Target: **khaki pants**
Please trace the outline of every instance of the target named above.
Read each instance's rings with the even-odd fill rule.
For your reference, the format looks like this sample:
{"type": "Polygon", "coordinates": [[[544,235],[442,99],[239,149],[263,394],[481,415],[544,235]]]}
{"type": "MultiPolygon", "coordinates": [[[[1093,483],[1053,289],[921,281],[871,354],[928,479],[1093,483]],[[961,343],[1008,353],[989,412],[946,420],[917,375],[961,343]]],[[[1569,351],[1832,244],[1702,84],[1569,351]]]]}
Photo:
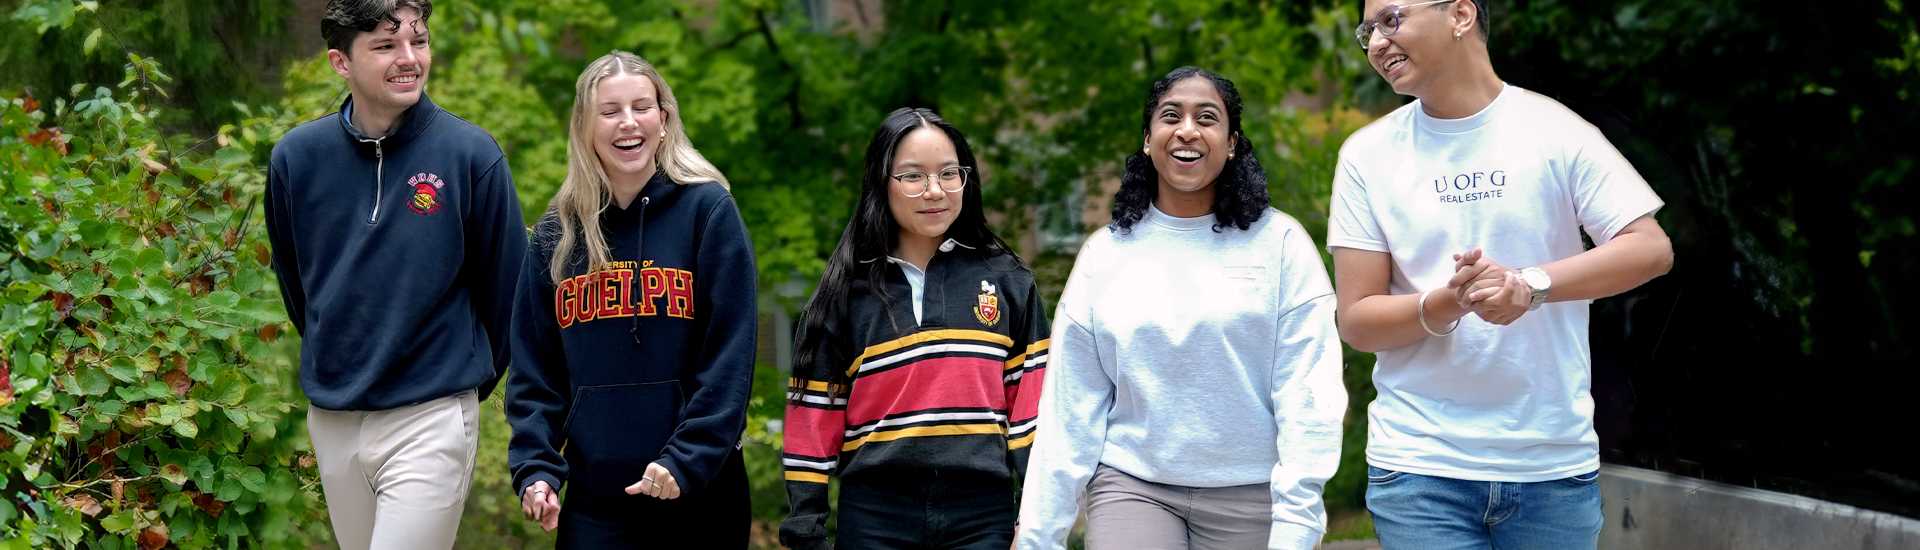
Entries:
{"type": "Polygon", "coordinates": [[[1092,550],[1193,550],[1266,549],[1272,520],[1270,488],[1268,484],[1213,488],[1196,488],[1154,483],[1137,478],[1101,464],[1089,484],[1087,518],[1087,549],[1092,550]]]}
{"type": "Polygon", "coordinates": [[[335,537],[344,550],[426,550],[452,547],[469,488],[477,445],[478,402],[476,392],[470,390],[410,406],[380,411],[333,411],[309,407],[308,424],[335,537]]]}

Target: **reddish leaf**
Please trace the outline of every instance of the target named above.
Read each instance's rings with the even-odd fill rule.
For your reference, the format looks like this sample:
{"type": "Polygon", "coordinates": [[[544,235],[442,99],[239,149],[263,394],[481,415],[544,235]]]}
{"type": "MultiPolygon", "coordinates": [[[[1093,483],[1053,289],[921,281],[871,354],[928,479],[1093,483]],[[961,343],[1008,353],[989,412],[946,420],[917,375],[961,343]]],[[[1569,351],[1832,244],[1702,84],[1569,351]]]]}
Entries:
{"type": "MultiPolygon", "coordinates": [[[[104,454],[99,457],[101,461],[103,471],[110,471],[114,468],[115,462],[115,456],[112,450],[121,446],[121,433],[117,430],[110,430],[104,438],[104,443],[106,448],[104,454]]],[[[119,498],[120,482],[116,480],[115,495],[116,502],[119,498]]]]}
{"type": "Polygon", "coordinates": [[[268,266],[271,262],[271,256],[269,248],[264,244],[256,243],[255,250],[256,261],[262,266],[268,266]]]}
{"type": "Polygon", "coordinates": [[[177,229],[169,222],[162,222],[155,227],[156,232],[162,237],[173,237],[178,233],[177,229]]]}
{"type": "Polygon", "coordinates": [[[223,234],[222,238],[224,246],[229,249],[235,248],[239,240],[239,235],[236,230],[232,228],[228,228],[223,234]]]}
{"type": "Polygon", "coordinates": [[[278,339],[280,328],[279,323],[270,323],[262,326],[259,330],[258,336],[262,342],[271,343],[278,339]]]}
{"type": "Polygon", "coordinates": [[[107,437],[95,440],[86,447],[86,455],[89,459],[98,463],[104,472],[110,472],[115,464],[111,450],[119,444],[118,432],[109,432],[107,437]]]}
{"type": "Polygon", "coordinates": [[[139,532],[138,545],[141,550],[157,550],[166,546],[169,541],[169,533],[164,523],[156,523],[139,532]]]}
{"type": "Polygon", "coordinates": [[[68,154],[67,142],[60,127],[42,128],[28,135],[27,141],[30,145],[41,146],[49,146],[55,149],[61,156],[68,154]]]}
{"type": "Polygon", "coordinates": [[[56,203],[50,199],[42,198],[41,208],[51,217],[58,217],[59,213],[59,209],[56,203]]]}
{"type": "Polygon", "coordinates": [[[98,295],[94,297],[95,302],[110,312],[113,308],[113,301],[111,297],[104,295],[98,295]]]}
{"type": "Polygon", "coordinates": [[[92,496],[85,494],[76,494],[62,499],[63,504],[80,512],[90,517],[97,516],[103,509],[97,500],[92,496]]]}
{"type": "MultiPolygon", "coordinates": [[[[10,377],[10,363],[4,358],[0,358],[0,406],[4,406],[9,404],[13,401],[15,393],[10,377]]],[[[0,449],[8,448],[12,447],[10,439],[4,441],[4,444],[0,444],[0,449]]],[[[0,432],[0,438],[8,437],[4,432],[0,432]]]]}
{"type": "Polygon", "coordinates": [[[117,479],[111,483],[112,502],[117,504],[123,501],[125,490],[125,481],[117,479]]]}
{"type": "Polygon", "coordinates": [[[191,287],[190,293],[194,296],[203,296],[211,292],[214,285],[213,279],[206,274],[197,275],[190,279],[191,287]]]}
{"type": "Polygon", "coordinates": [[[157,190],[148,189],[146,195],[147,204],[158,204],[161,200],[161,196],[157,190]]]}
{"type": "Polygon", "coordinates": [[[69,317],[74,307],[74,297],[70,294],[54,291],[49,292],[56,314],[56,322],[64,321],[69,317]]]}
{"type": "MultiPolygon", "coordinates": [[[[7,450],[12,448],[16,443],[12,436],[4,431],[0,431],[0,450],[7,450]]],[[[5,401],[0,400],[0,405],[4,405],[5,401]]]]}
{"type": "Polygon", "coordinates": [[[167,371],[162,377],[163,379],[178,397],[185,397],[193,386],[193,382],[185,371],[183,367],[177,367],[172,370],[167,371]]]}
{"type": "Polygon", "coordinates": [[[223,190],[222,195],[222,201],[236,208],[240,206],[237,202],[235,194],[232,188],[230,187],[223,190]]]}
{"type": "Polygon", "coordinates": [[[211,516],[217,518],[222,514],[227,504],[216,499],[210,494],[204,493],[195,493],[192,498],[195,506],[206,512],[211,516]]]}
{"type": "Polygon", "coordinates": [[[41,104],[29,93],[24,94],[24,99],[23,112],[30,113],[37,111],[41,104]]]}

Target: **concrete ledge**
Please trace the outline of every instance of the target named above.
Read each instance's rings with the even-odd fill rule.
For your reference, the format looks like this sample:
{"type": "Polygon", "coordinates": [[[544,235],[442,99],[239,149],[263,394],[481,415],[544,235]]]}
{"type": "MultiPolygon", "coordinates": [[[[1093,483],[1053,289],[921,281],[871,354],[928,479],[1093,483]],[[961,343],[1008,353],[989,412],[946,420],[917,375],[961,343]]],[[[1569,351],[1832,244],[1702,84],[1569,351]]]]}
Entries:
{"type": "Polygon", "coordinates": [[[1631,467],[1605,465],[1599,482],[1605,502],[1606,523],[1600,538],[1600,549],[1701,550],[1721,549],[1760,550],[1784,549],[1867,550],[1920,549],[1920,520],[1788,494],[1724,484],[1631,467]]]}

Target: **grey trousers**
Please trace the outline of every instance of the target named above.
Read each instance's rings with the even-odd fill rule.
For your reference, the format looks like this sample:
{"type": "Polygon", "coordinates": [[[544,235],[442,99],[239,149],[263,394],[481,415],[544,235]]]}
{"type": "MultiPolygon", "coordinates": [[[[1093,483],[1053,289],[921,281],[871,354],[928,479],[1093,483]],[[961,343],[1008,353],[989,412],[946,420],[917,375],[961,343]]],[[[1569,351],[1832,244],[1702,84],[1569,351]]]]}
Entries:
{"type": "Polygon", "coordinates": [[[472,390],[414,405],[379,411],[334,411],[309,407],[307,422],[335,538],[343,550],[429,550],[452,548],[470,483],[477,445],[478,403],[476,392],[472,390]]]}
{"type": "Polygon", "coordinates": [[[1270,486],[1266,483],[1218,488],[1198,488],[1152,483],[1102,465],[1097,468],[1089,486],[1087,516],[1086,542],[1088,550],[1237,550],[1266,548],[1272,519],[1270,486]]]}

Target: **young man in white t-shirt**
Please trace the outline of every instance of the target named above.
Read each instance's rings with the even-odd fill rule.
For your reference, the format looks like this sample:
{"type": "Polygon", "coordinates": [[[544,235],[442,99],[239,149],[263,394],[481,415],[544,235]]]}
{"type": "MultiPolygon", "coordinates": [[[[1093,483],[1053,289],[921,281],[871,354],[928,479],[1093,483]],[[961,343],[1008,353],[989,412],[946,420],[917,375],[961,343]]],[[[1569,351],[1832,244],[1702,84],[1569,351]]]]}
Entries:
{"type": "Polygon", "coordinates": [[[1667,272],[1672,262],[1671,243],[1653,216],[1663,202],[1597,129],[1554,100],[1501,82],[1489,60],[1484,0],[1365,0],[1357,36],[1372,67],[1399,93],[1417,99],[1350,136],[1341,150],[1330,211],[1328,244],[1335,263],[1339,331],[1349,346],[1378,354],[1374,380],[1379,395],[1369,408],[1368,507],[1383,547],[1391,549],[1514,548],[1593,549],[1602,524],[1588,338],[1588,302],[1629,290],[1667,272]],[[1599,246],[1585,250],[1581,230],[1599,246]]]}

